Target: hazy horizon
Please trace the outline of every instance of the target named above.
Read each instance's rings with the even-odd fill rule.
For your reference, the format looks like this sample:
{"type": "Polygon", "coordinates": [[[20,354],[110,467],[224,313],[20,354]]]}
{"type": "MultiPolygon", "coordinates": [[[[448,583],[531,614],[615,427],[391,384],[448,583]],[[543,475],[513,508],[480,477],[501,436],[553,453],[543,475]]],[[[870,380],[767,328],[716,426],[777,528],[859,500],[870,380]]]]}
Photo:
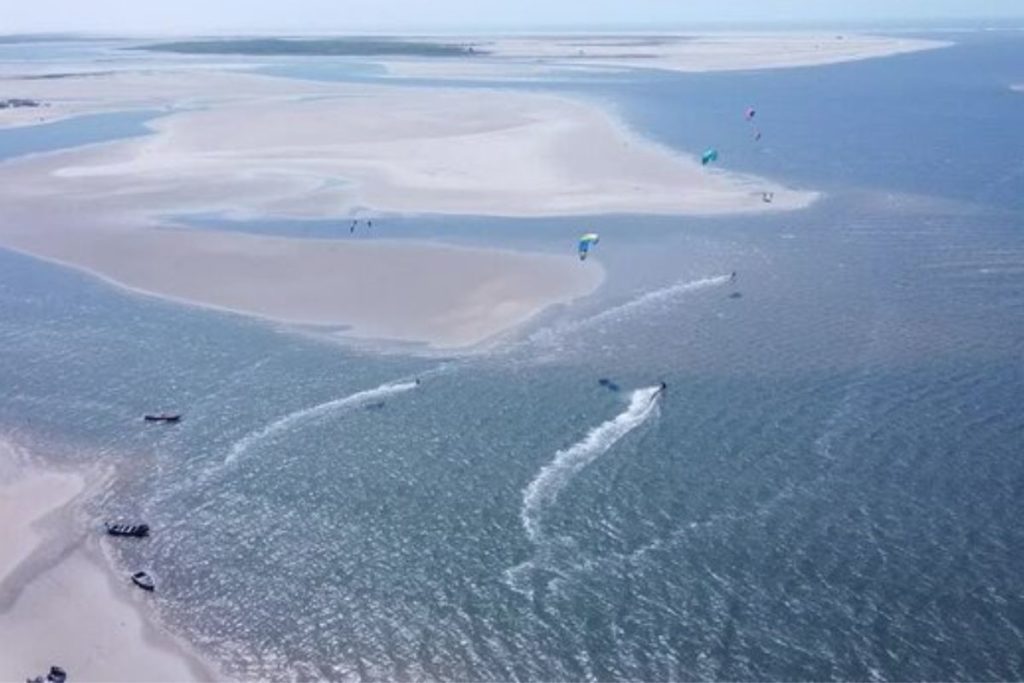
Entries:
{"type": "Polygon", "coordinates": [[[459,32],[475,31],[494,32],[596,30],[684,30],[689,27],[734,28],[804,26],[937,25],[943,22],[1002,21],[1024,20],[1024,5],[1016,0],[990,0],[983,11],[976,4],[957,0],[908,0],[897,4],[883,0],[866,0],[851,8],[848,3],[826,0],[813,5],[797,0],[733,0],[725,10],[720,3],[698,0],[683,6],[671,0],[595,0],[566,0],[557,4],[534,0],[491,2],[486,11],[468,0],[438,0],[430,4],[412,0],[295,0],[289,3],[262,1],[225,0],[212,7],[197,0],[159,1],[144,4],[112,0],[97,0],[86,5],[68,0],[41,0],[27,5],[2,0],[4,20],[1,34],[34,33],[173,34],[286,33],[309,34],[340,33],[459,32]]]}

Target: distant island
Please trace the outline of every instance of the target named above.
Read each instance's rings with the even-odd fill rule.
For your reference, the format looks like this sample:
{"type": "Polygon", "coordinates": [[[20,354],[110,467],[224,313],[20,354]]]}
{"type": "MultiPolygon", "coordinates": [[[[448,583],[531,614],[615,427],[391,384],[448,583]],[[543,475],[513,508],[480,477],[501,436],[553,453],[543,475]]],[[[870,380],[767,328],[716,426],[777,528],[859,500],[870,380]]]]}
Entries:
{"type": "Polygon", "coordinates": [[[396,56],[451,57],[473,55],[481,53],[470,45],[463,45],[381,38],[290,39],[282,38],[253,38],[249,39],[210,39],[156,43],[132,47],[127,49],[188,54],[209,54],[275,56],[293,55],[322,56],[396,56]]]}

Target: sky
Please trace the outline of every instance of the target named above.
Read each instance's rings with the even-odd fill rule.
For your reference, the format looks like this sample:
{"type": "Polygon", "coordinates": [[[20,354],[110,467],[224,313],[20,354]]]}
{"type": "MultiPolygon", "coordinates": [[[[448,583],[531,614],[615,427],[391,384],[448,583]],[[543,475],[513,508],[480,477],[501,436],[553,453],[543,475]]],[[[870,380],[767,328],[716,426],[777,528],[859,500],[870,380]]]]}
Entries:
{"type": "Polygon", "coordinates": [[[1004,18],[1024,20],[1024,0],[0,0],[0,34],[21,32],[178,33],[284,32],[305,33],[495,30],[622,28],[684,28],[689,24],[714,24],[747,26],[760,23],[816,23],[883,22],[928,23],[977,18],[1004,18]]]}

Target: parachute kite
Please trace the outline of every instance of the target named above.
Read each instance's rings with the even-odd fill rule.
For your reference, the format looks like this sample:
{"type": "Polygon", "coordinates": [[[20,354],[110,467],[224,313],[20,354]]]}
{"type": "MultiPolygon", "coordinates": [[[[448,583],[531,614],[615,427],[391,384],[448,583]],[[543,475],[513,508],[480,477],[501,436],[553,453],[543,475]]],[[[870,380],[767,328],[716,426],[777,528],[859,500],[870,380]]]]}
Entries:
{"type": "Polygon", "coordinates": [[[704,152],[701,158],[701,162],[702,166],[705,166],[712,162],[718,161],[718,153],[717,149],[711,148],[704,152]]]}
{"type": "Polygon", "coordinates": [[[598,244],[599,240],[599,235],[592,233],[587,233],[582,236],[579,241],[578,250],[579,257],[581,261],[585,260],[592,247],[598,244]]]}
{"type": "Polygon", "coordinates": [[[752,107],[748,107],[745,111],[745,117],[747,121],[751,121],[756,115],[756,110],[752,107]]]}

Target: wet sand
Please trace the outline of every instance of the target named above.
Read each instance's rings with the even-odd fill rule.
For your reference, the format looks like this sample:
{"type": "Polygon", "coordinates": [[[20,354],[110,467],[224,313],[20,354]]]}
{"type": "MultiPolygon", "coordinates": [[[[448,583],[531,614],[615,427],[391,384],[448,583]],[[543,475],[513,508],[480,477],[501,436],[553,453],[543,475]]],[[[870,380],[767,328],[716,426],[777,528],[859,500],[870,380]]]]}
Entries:
{"type": "Polygon", "coordinates": [[[599,258],[580,265],[569,242],[561,256],[405,242],[398,244],[376,239],[359,242],[347,238],[351,216],[394,212],[506,216],[592,215],[609,213],[708,214],[794,210],[813,202],[817,194],[783,187],[761,178],[704,168],[696,161],[640,137],[595,105],[555,96],[488,90],[417,89],[309,83],[253,75],[205,72],[128,74],[41,82],[43,88],[98,98],[109,108],[118,102],[142,106],[138,93],[203,108],[172,112],[152,122],[153,135],[9,161],[0,166],[0,245],[82,269],[122,286],[171,299],[293,323],[346,327],[351,335],[453,348],[476,345],[518,326],[548,306],[570,302],[595,290],[603,278],[599,258]],[[167,216],[211,212],[238,218],[272,216],[338,219],[338,239],[317,241],[177,229],[167,216]],[[761,202],[760,191],[775,192],[774,204],[761,202]]]}
{"type": "Polygon", "coordinates": [[[176,681],[215,680],[214,672],[171,637],[146,620],[142,607],[148,596],[136,595],[126,577],[115,580],[98,559],[98,540],[77,528],[71,517],[71,507],[86,488],[86,478],[74,473],[41,471],[25,460],[24,454],[7,442],[0,441],[0,523],[3,537],[0,556],[0,681],[18,681],[46,673],[53,664],[67,669],[71,681],[176,681]]]}
{"type": "Polygon", "coordinates": [[[807,67],[889,56],[948,46],[949,42],[929,40],[837,33],[777,33],[755,34],[729,33],[690,35],[647,35],[540,37],[509,38],[483,42],[480,47],[497,57],[553,61],[560,64],[662,69],[685,72],[700,72],[807,67]]]}

